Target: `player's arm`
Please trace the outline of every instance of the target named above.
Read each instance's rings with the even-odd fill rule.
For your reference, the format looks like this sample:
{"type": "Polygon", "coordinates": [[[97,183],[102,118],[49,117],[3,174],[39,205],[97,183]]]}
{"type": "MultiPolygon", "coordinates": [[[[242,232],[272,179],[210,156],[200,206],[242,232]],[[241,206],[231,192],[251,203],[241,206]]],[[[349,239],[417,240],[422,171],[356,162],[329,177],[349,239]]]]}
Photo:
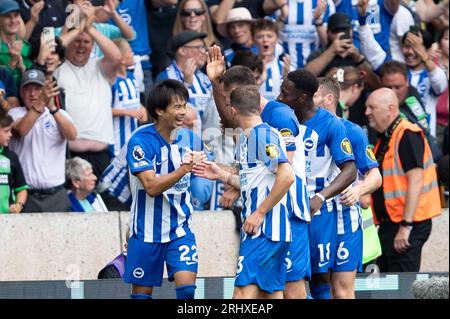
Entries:
{"type": "Polygon", "coordinates": [[[232,119],[231,112],[231,107],[227,106],[226,98],[224,94],[222,84],[220,78],[224,74],[225,70],[225,58],[222,54],[220,47],[215,45],[209,48],[207,60],[207,65],[206,69],[208,77],[210,80],[212,85],[214,100],[224,129],[229,128],[235,128],[239,125],[232,119]]]}
{"type": "Polygon", "coordinates": [[[324,200],[320,197],[322,197],[326,200],[339,194],[347,188],[356,178],[356,167],[354,161],[347,161],[339,166],[341,171],[329,186],[328,186],[323,189],[310,200],[310,206],[311,214],[314,215],[321,207],[324,200]]]}
{"type": "Polygon", "coordinates": [[[243,226],[244,231],[249,234],[256,234],[260,225],[261,225],[264,219],[266,214],[284,197],[295,180],[295,176],[292,167],[288,162],[278,164],[275,182],[270,192],[266,198],[261,204],[246,220],[243,226]]]}
{"type": "Polygon", "coordinates": [[[357,169],[365,177],[356,185],[352,185],[342,192],[340,198],[340,202],[344,205],[351,206],[361,199],[359,197],[372,193],[382,185],[382,178],[378,168],[378,163],[370,145],[367,137],[363,131],[355,125],[352,134],[352,146],[355,156],[355,162],[357,169]]]}
{"type": "Polygon", "coordinates": [[[376,190],[382,185],[382,178],[380,173],[378,167],[375,167],[370,169],[366,172],[363,180],[358,184],[354,186],[351,186],[345,190],[341,194],[340,201],[342,205],[350,206],[354,205],[360,198],[362,196],[373,193],[376,190]]]}
{"type": "Polygon", "coordinates": [[[182,178],[183,176],[191,171],[193,164],[183,164],[177,169],[170,173],[166,175],[161,175],[157,177],[154,170],[148,170],[137,173],[136,176],[142,184],[146,192],[149,196],[154,197],[158,196],[170,188],[182,178]]]}
{"type": "Polygon", "coordinates": [[[197,163],[193,168],[192,172],[193,171],[196,176],[212,180],[219,180],[226,184],[227,184],[238,190],[240,189],[240,177],[236,173],[236,168],[231,167],[229,166],[206,161],[208,162],[197,163]]]}

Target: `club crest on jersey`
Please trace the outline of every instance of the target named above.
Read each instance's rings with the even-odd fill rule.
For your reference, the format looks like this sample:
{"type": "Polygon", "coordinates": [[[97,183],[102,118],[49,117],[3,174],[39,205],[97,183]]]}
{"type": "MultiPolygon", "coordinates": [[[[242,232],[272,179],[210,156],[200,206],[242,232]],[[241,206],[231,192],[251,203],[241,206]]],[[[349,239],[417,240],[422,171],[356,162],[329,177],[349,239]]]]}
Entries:
{"type": "Polygon", "coordinates": [[[366,154],[369,159],[375,162],[377,161],[375,156],[374,154],[371,146],[367,146],[366,149],[366,154]]]}
{"type": "Polygon", "coordinates": [[[133,147],[133,150],[132,155],[135,160],[140,161],[145,157],[145,154],[141,146],[137,145],[133,147]]]}
{"type": "Polygon", "coordinates": [[[309,151],[308,152],[313,150],[317,147],[316,146],[314,139],[310,138],[308,138],[304,140],[305,151],[309,151]]]}
{"type": "Polygon", "coordinates": [[[352,147],[350,142],[347,137],[341,141],[341,148],[343,152],[350,155],[353,154],[352,147]]]}
{"type": "Polygon", "coordinates": [[[267,157],[268,155],[271,159],[275,159],[279,157],[280,155],[280,150],[278,146],[274,144],[268,144],[265,149],[266,151],[267,157]]]}
{"type": "Polygon", "coordinates": [[[280,130],[280,134],[282,135],[283,139],[285,142],[286,146],[293,144],[295,142],[295,138],[293,133],[290,129],[286,128],[284,128],[280,130]]]}

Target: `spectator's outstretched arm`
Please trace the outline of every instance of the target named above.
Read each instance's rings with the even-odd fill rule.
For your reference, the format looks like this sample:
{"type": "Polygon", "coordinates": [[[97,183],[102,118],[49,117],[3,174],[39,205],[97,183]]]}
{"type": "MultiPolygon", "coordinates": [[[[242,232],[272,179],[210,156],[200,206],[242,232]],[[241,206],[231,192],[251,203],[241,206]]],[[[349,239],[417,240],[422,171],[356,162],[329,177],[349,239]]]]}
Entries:
{"type": "Polygon", "coordinates": [[[380,45],[376,40],[374,36],[371,28],[367,25],[363,25],[359,27],[360,48],[362,53],[374,70],[376,70],[386,61],[387,55],[380,45]]]}
{"type": "Polygon", "coordinates": [[[129,41],[133,41],[136,37],[136,34],[132,27],[127,23],[123,20],[116,10],[114,0],[106,0],[104,6],[99,8],[102,10],[107,13],[114,22],[115,24],[120,30],[124,38],[129,41]]]}
{"type": "Polygon", "coordinates": [[[314,59],[309,61],[305,66],[305,69],[311,72],[315,75],[318,76],[324,71],[327,66],[334,58],[337,54],[345,52],[346,48],[349,47],[352,42],[351,39],[340,39],[340,37],[345,34],[343,32],[338,34],[336,38],[333,42],[321,55],[314,59]]]}
{"type": "Polygon", "coordinates": [[[60,36],[61,41],[63,46],[66,47],[81,34],[85,31],[86,18],[87,17],[83,16],[80,19],[80,24],[76,27],[70,30],[70,31],[64,26],[60,36]]]}
{"type": "Polygon", "coordinates": [[[101,50],[103,52],[104,56],[100,62],[100,66],[103,73],[108,80],[112,83],[115,81],[117,70],[120,64],[121,54],[119,48],[109,39],[96,29],[92,23],[92,17],[86,23],[86,31],[93,39],[97,44],[101,50]]]}
{"type": "Polygon", "coordinates": [[[387,55],[375,38],[372,29],[366,23],[366,11],[368,4],[368,0],[359,0],[357,8],[358,8],[359,22],[360,25],[359,30],[360,46],[361,52],[375,71],[385,62],[387,55]]]}
{"type": "Polygon", "coordinates": [[[268,15],[272,15],[276,10],[280,9],[281,11],[281,19],[283,19],[287,18],[288,14],[288,0],[264,0],[263,5],[263,9],[267,16],[268,15]]]}
{"type": "Polygon", "coordinates": [[[30,38],[33,32],[35,27],[39,21],[39,15],[43,9],[46,2],[42,1],[38,1],[31,7],[30,14],[30,18],[25,25],[25,30],[26,32],[24,37],[27,41],[30,38]]]}
{"type": "Polygon", "coordinates": [[[393,16],[395,15],[398,10],[400,4],[400,0],[384,0],[384,6],[387,11],[393,16]]]}
{"type": "Polygon", "coordinates": [[[59,130],[62,135],[68,140],[75,140],[77,136],[77,131],[75,126],[72,121],[67,118],[62,112],[57,111],[57,108],[54,102],[55,97],[59,95],[60,91],[56,80],[46,80],[42,93],[42,98],[44,102],[48,109],[52,112],[57,112],[53,114],[56,121],[59,130]]]}
{"type": "Polygon", "coordinates": [[[430,22],[439,17],[445,14],[449,15],[448,14],[449,8],[449,0],[444,0],[440,2],[440,3],[436,5],[433,0],[418,0],[415,5],[415,9],[418,14],[423,22],[430,22]]]}
{"type": "Polygon", "coordinates": [[[230,10],[234,7],[236,0],[222,0],[219,5],[214,5],[210,7],[211,17],[214,23],[218,25],[225,22],[225,21],[230,10]]]}

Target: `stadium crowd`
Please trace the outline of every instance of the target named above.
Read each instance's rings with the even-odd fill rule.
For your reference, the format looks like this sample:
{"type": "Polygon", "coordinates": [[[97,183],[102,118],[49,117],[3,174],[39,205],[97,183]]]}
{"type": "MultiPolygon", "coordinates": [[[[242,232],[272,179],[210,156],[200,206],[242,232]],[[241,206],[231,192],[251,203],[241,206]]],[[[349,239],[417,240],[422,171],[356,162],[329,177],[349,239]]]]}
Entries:
{"type": "Polygon", "coordinates": [[[448,58],[449,53],[448,0],[106,0],[0,0],[0,214],[54,212],[131,211],[127,265],[120,275],[133,285],[132,298],[151,298],[152,287],[161,285],[163,263],[167,262],[170,279],[175,279],[178,298],[193,299],[198,260],[195,239],[190,226],[192,211],[232,209],[242,235],[234,297],[239,298],[307,298],[304,281],[308,281],[312,298],[354,298],[355,273],[363,268],[363,231],[369,231],[373,225],[363,223],[362,210],[372,210],[383,252],[376,262],[382,272],[419,271],[422,246],[431,234],[431,218],[440,214],[444,187],[437,184],[436,163],[447,166],[442,170],[448,174],[448,58]]]}

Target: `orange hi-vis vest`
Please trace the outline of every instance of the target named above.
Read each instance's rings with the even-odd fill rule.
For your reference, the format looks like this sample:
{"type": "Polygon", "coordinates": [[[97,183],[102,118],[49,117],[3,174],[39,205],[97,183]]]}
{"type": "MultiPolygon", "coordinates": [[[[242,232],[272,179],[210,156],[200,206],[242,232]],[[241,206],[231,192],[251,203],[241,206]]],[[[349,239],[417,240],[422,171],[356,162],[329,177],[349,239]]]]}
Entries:
{"type": "MultiPolygon", "coordinates": [[[[408,186],[408,180],[402,166],[398,151],[400,142],[404,134],[407,130],[421,134],[424,144],[423,171],[423,184],[418,205],[414,214],[413,221],[417,222],[429,219],[440,214],[441,210],[439,190],[438,186],[436,169],[431,150],[420,127],[404,119],[403,118],[395,129],[389,142],[389,148],[385,155],[382,163],[383,175],[383,181],[382,185],[385,201],[385,206],[388,214],[392,222],[401,222],[403,218],[404,209],[406,205],[406,197],[408,186]]],[[[380,139],[374,149],[376,154],[380,145],[380,139]]]]}

